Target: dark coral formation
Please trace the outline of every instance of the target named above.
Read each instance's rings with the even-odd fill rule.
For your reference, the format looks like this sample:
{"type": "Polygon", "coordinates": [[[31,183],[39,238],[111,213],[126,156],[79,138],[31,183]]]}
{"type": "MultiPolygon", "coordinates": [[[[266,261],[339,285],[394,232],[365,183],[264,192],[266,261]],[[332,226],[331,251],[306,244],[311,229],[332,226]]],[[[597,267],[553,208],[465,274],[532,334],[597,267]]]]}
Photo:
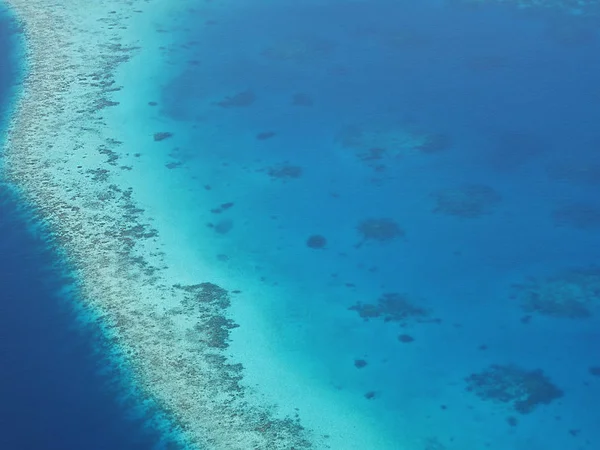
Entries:
{"type": "Polygon", "coordinates": [[[420,144],[419,144],[414,147],[421,152],[427,154],[431,154],[436,153],[447,150],[453,146],[453,142],[449,135],[440,133],[428,135],[424,141],[420,144]]]}
{"type": "Polygon", "coordinates": [[[588,368],[588,370],[591,375],[596,377],[600,377],[600,366],[593,366],[588,368]]]}
{"type": "Polygon", "coordinates": [[[252,90],[246,90],[224,98],[224,99],[215,104],[223,108],[246,107],[251,106],[256,100],[256,96],[252,90]]]}
{"type": "Polygon", "coordinates": [[[566,271],[549,277],[539,279],[535,278],[521,284],[514,285],[514,297],[519,301],[524,311],[552,317],[576,319],[589,318],[592,314],[594,309],[600,302],[600,269],[592,268],[566,271]]]}
{"type": "Polygon", "coordinates": [[[577,17],[600,17],[600,2],[597,0],[461,0],[465,3],[470,4],[481,4],[487,2],[494,4],[500,3],[504,5],[510,5],[521,11],[532,11],[536,10],[543,11],[555,11],[570,15],[577,17]]]}
{"type": "Polygon", "coordinates": [[[590,231],[590,230],[597,231],[600,227],[600,207],[594,204],[570,204],[555,209],[552,213],[553,222],[558,226],[563,226],[590,231]]]}
{"type": "Polygon", "coordinates": [[[473,393],[483,400],[508,404],[516,411],[521,414],[529,414],[538,406],[549,403],[563,396],[563,391],[554,385],[540,369],[529,371],[514,365],[493,365],[481,372],[472,374],[466,378],[467,390],[473,393]]]}
{"type": "Polygon", "coordinates": [[[559,163],[549,166],[547,170],[548,176],[554,181],[576,184],[587,185],[600,185],[600,162],[595,162],[587,160],[581,160],[579,161],[562,161],[559,163]]]}
{"type": "Polygon", "coordinates": [[[355,367],[359,369],[366,367],[368,363],[364,360],[362,359],[358,359],[354,361],[354,363],[355,367]]]}
{"type": "Polygon", "coordinates": [[[307,239],[306,243],[307,247],[314,249],[323,249],[326,245],[327,244],[327,240],[324,236],[320,235],[312,235],[307,239]]]}
{"type": "Polygon", "coordinates": [[[165,140],[172,137],[174,133],[170,132],[158,132],[153,135],[154,142],[155,141],[157,142],[165,140]]]}
{"type": "Polygon", "coordinates": [[[261,52],[262,56],[268,59],[275,61],[283,62],[287,61],[300,64],[309,63],[313,63],[324,60],[332,54],[334,47],[333,43],[315,37],[310,38],[299,38],[279,41],[275,43],[261,52]]]}
{"type": "Polygon", "coordinates": [[[487,161],[494,169],[502,171],[509,171],[517,169],[532,161],[547,150],[549,144],[539,136],[533,135],[525,131],[515,130],[504,132],[498,135],[495,142],[491,146],[487,161]]]}
{"type": "Polygon", "coordinates": [[[217,208],[215,208],[211,209],[211,213],[215,214],[219,214],[229,209],[234,206],[234,202],[225,202],[227,203],[223,203],[217,208]]]}
{"type": "Polygon", "coordinates": [[[406,334],[401,334],[398,336],[398,340],[403,343],[410,343],[414,342],[415,338],[410,335],[406,334]]]}
{"type": "Polygon", "coordinates": [[[272,131],[268,131],[264,132],[261,132],[256,135],[256,139],[259,140],[267,140],[277,135],[276,134],[276,133],[272,131]]]}
{"type": "Polygon", "coordinates": [[[217,233],[222,234],[226,234],[230,232],[233,227],[233,221],[228,219],[226,219],[216,223],[214,226],[214,229],[217,233]]]}
{"type": "Polygon", "coordinates": [[[284,164],[282,165],[268,168],[267,173],[271,178],[283,180],[294,179],[301,178],[303,171],[302,167],[293,165],[284,164]]]}
{"type": "Polygon", "coordinates": [[[376,303],[357,303],[347,309],[355,311],[366,321],[373,319],[383,319],[384,322],[397,322],[404,323],[411,319],[425,319],[429,316],[429,312],[425,309],[414,304],[406,295],[397,293],[385,293],[378,299],[376,303]]]}
{"type": "Polygon", "coordinates": [[[311,97],[306,94],[302,93],[297,93],[292,96],[292,105],[297,106],[312,106],[314,103],[311,97]]]}
{"type": "Polygon", "coordinates": [[[476,218],[491,213],[496,206],[501,202],[502,198],[499,193],[489,186],[478,184],[469,184],[458,187],[440,190],[433,193],[432,195],[435,201],[435,206],[433,210],[436,213],[448,215],[463,218],[476,218]]]}
{"type": "Polygon", "coordinates": [[[452,146],[452,139],[447,135],[442,133],[432,134],[413,129],[413,127],[402,123],[377,123],[358,126],[354,125],[345,127],[337,133],[336,140],[340,146],[355,153],[359,160],[374,168],[381,170],[383,166],[393,163],[402,157],[423,154],[431,154],[443,151],[452,146]]]}
{"type": "Polygon", "coordinates": [[[365,243],[369,241],[374,241],[384,243],[392,241],[398,238],[404,237],[405,233],[403,229],[399,226],[397,222],[390,218],[370,218],[358,223],[357,230],[362,239],[354,247],[360,247],[365,243]]]}

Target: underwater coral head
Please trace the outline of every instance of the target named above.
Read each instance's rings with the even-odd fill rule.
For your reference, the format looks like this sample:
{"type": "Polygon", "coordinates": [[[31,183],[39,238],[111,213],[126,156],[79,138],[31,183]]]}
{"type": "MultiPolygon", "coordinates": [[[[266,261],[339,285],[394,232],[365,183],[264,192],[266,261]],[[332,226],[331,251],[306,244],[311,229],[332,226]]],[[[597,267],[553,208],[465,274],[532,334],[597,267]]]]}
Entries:
{"type": "Polygon", "coordinates": [[[399,226],[397,222],[390,218],[370,218],[358,223],[357,230],[362,239],[355,245],[355,248],[359,248],[368,241],[376,241],[382,243],[389,242],[399,238],[404,237],[405,233],[403,229],[399,226]]]}
{"type": "Polygon", "coordinates": [[[591,317],[600,304],[600,269],[595,267],[570,269],[544,278],[533,278],[524,283],[513,285],[513,297],[519,301],[522,309],[526,312],[557,318],[570,319],[585,319],[591,317]]]}
{"type": "Polygon", "coordinates": [[[508,404],[517,412],[521,414],[529,414],[538,406],[549,403],[563,396],[563,391],[553,384],[541,369],[527,370],[512,364],[505,365],[493,364],[481,372],[472,374],[465,379],[467,383],[467,391],[472,392],[483,400],[508,404]]]}

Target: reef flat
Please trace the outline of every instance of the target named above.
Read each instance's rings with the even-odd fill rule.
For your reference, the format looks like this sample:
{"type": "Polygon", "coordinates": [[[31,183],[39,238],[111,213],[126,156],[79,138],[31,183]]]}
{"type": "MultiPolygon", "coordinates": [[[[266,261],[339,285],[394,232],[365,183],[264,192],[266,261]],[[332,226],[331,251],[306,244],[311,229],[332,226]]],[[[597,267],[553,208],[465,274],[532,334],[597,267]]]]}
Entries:
{"type": "Polygon", "coordinates": [[[108,126],[105,119],[119,104],[111,96],[128,87],[117,85],[114,76],[116,68],[135,57],[142,43],[127,30],[137,21],[146,19],[170,3],[113,0],[90,2],[74,0],[9,0],[9,4],[22,23],[26,39],[28,69],[17,110],[11,119],[5,151],[5,177],[19,187],[40,217],[53,232],[54,237],[76,270],[82,297],[104,326],[115,345],[121,349],[125,363],[133,368],[136,383],[167,412],[172,420],[173,448],[264,449],[315,448],[317,440],[300,423],[298,417],[278,417],[269,406],[250,403],[241,384],[242,366],[228,360],[223,351],[227,346],[229,330],[236,326],[226,315],[231,298],[225,289],[209,281],[204,274],[194,273],[198,283],[184,284],[168,275],[159,231],[152,226],[150,217],[136,202],[136,193],[121,174],[131,171],[131,167],[114,163],[119,157],[133,151],[122,139],[122,129],[108,126]]]}

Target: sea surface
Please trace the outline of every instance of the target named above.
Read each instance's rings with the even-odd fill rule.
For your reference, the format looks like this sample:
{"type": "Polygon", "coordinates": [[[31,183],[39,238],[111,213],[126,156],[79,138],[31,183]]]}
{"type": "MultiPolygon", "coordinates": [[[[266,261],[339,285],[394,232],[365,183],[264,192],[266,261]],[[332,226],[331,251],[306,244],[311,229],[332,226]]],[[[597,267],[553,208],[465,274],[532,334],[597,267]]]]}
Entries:
{"type": "MultiPolygon", "coordinates": [[[[4,450],[155,449],[162,448],[160,433],[146,425],[148,417],[140,416],[141,408],[125,380],[116,378],[122,374],[110,369],[107,358],[111,349],[104,340],[100,329],[87,321],[73,292],[73,281],[67,265],[48,242],[48,235],[14,188],[0,181],[0,448],[4,450]]],[[[0,6],[0,102],[2,133],[6,130],[7,113],[12,108],[22,69],[20,31],[4,7],[0,6]]]]}
{"type": "MultiPolygon", "coordinates": [[[[600,59],[598,7],[582,11],[569,9],[568,2],[546,2],[547,8],[518,8],[516,2],[392,1],[327,1],[313,2],[269,2],[225,3],[189,8],[178,30],[160,29],[178,37],[165,54],[171,76],[154,108],[172,137],[157,144],[149,159],[165,166],[156,172],[177,193],[164,202],[171,223],[191,237],[190,248],[247,281],[239,287],[254,292],[238,302],[240,328],[232,331],[232,350],[244,356],[252,352],[252,330],[260,327],[279,363],[347,402],[397,438],[399,448],[590,449],[600,445],[600,412],[593,399],[600,398],[598,347],[600,340],[600,131],[600,59]],[[262,321],[244,321],[246,308],[262,321]]],[[[267,390],[297,400],[304,394],[272,367],[267,390]]],[[[259,386],[269,373],[269,360],[257,355],[245,358],[246,376],[259,386]]],[[[299,411],[311,410],[308,398],[299,411]]]]}
{"type": "MultiPolygon", "coordinates": [[[[136,150],[125,155],[124,176],[160,231],[164,252],[181,256],[172,266],[187,274],[200,259],[232,294],[231,316],[235,321],[225,353],[243,364],[243,382],[262,398],[310,428],[320,423],[352,423],[334,414],[341,410],[393,442],[381,450],[591,450],[600,448],[600,265],[600,6],[589,0],[578,10],[558,0],[520,8],[517,1],[401,0],[197,2],[153,24],[152,39],[139,43],[161,49],[161,72],[125,73],[124,80],[140,79],[136,88],[119,93],[120,108],[142,108],[150,118],[136,150]]],[[[102,369],[112,356],[99,328],[82,318],[69,268],[51,250],[15,191],[6,186],[0,191],[1,307],[2,357],[12,363],[0,365],[2,405],[11,405],[0,425],[8,448],[109,449],[161,448],[161,433],[136,413],[136,393],[121,373],[102,369]]],[[[8,22],[0,50],[5,62],[16,59],[8,22]]],[[[3,63],[12,72],[3,78],[5,104],[18,71],[3,63]]]]}

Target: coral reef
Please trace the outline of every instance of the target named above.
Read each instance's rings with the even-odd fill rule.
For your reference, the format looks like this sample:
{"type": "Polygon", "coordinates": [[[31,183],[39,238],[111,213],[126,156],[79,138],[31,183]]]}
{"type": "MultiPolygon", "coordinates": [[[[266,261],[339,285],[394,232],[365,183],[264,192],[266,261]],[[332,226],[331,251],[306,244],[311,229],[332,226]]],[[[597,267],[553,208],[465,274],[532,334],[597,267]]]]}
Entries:
{"type": "Polygon", "coordinates": [[[554,181],[577,184],[588,185],[600,185],[600,162],[591,162],[590,160],[583,160],[577,161],[563,161],[549,166],[547,169],[548,176],[554,181]]]}
{"type": "Polygon", "coordinates": [[[252,90],[246,90],[224,98],[224,99],[215,104],[223,108],[246,107],[251,106],[256,100],[256,96],[252,90]]]}
{"type": "Polygon", "coordinates": [[[357,230],[362,239],[355,245],[356,249],[360,247],[365,243],[369,241],[374,241],[382,243],[389,242],[399,238],[404,237],[405,233],[403,229],[392,219],[388,218],[372,218],[361,221],[357,227],[357,230]]]}
{"type": "Polygon", "coordinates": [[[429,312],[425,309],[414,304],[406,295],[397,293],[385,293],[379,298],[375,304],[371,303],[357,303],[347,309],[355,311],[366,321],[375,318],[381,318],[385,322],[397,322],[404,323],[410,319],[424,319],[429,316],[429,312]]]}
{"type": "Polygon", "coordinates": [[[401,334],[398,336],[398,340],[403,343],[410,343],[414,342],[415,338],[410,335],[406,334],[401,334]]]}
{"type": "Polygon", "coordinates": [[[484,400],[508,404],[516,411],[521,414],[528,414],[540,405],[549,403],[563,396],[563,391],[557,387],[544,375],[543,371],[538,369],[529,371],[514,365],[494,365],[481,372],[472,374],[466,378],[467,390],[484,400]]]}
{"type": "Polygon", "coordinates": [[[513,285],[514,292],[513,297],[519,300],[524,311],[552,317],[576,319],[586,318],[591,316],[594,308],[600,303],[600,269],[593,268],[589,269],[570,270],[553,276],[540,279],[532,279],[525,283],[513,285]]]}
{"type": "Polygon", "coordinates": [[[486,156],[486,161],[493,169],[501,171],[509,171],[517,169],[530,162],[539,156],[547,150],[550,144],[541,137],[525,131],[518,130],[504,131],[495,137],[486,156]]]}
{"type": "Polygon", "coordinates": [[[336,136],[336,142],[343,148],[353,151],[359,160],[371,165],[373,160],[394,160],[400,157],[421,154],[436,153],[448,149],[452,144],[450,137],[443,134],[431,134],[413,130],[407,125],[395,123],[389,124],[376,123],[357,126],[348,126],[342,129],[336,136]]]}
{"type": "Polygon", "coordinates": [[[454,188],[450,188],[437,191],[431,194],[435,201],[435,206],[432,212],[464,218],[476,218],[491,213],[493,209],[501,202],[502,198],[499,193],[489,186],[477,184],[469,184],[454,188]]]}
{"type": "Polygon", "coordinates": [[[327,240],[324,236],[320,235],[312,235],[307,239],[306,243],[307,247],[314,249],[323,249],[326,245],[327,244],[327,240]]]}
{"type": "Polygon", "coordinates": [[[261,53],[263,57],[273,61],[286,62],[286,61],[300,64],[323,61],[330,57],[334,49],[334,44],[329,41],[313,37],[309,38],[297,38],[279,41],[265,49],[261,53]]]}
{"type": "Polygon", "coordinates": [[[154,141],[158,142],[161,141],[165,140],[172,137],[173,135],[173,133],[169,132],[155,132],[153,136],[154,141]]]}
{"type": "Polygon", "coordinates": [[[582,17],[590,16],[595,17],[600,16],[600,2],[597,0],[461,0],[467,4],[471,4],[482,5],[488,3],[509,5],[522,10],[553,10],[560,11],[573,16],[582,17]]]}
{"type": "Polygon", "coordinates": [[[267,140],[272,138],[277,135],[276,134],[276,133],[272,131],[264,131],[266,132],[261,132],[256,135],[256,139],[259,140],[267,140]]]}
{"type": "Polygon", "coordinates": [[[274,179],[286,180],[300,178],[302,175],[303,171],[302,167],[288,164],[284,164],[277,166],[269,167],[267,170],[267,174],[274,179]]]}
{"type": "Polygon", "coordinates": [[[582,230],[592,230],[597,231],[600,227],[600,207],[593,204],[578,204],[570,204],[556,208],[552,213],[552,219],[557,226],[563,226],[570,227],[582,230]]]}
{"type": "Polygon", "coordinates": [[[312,106],[314,103],[313,99],[308,95],[303,93],[297,93],[292,96],[292,105],[297,106],[312,106]]]}
{"type": "Polygon", "coordinates": [[[366,367],[368,363],[364,360],[362,359],[358,359],[354,361],[354,363],[355,367],[359,369],[366,367]]]}

